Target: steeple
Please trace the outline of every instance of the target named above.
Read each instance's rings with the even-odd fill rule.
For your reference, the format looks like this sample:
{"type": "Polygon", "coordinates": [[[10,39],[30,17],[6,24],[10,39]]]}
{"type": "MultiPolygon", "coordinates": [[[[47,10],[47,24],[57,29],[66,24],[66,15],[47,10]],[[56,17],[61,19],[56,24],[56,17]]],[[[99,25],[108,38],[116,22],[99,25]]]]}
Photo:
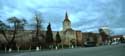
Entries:
{"type": "Polygon", "coordinates": [[[69,20],[67,12],[65,13],[65,17],[64,21],[69,21],[70,23],[70,20],[69,20]]]}
{"type": "Polygon", "coordinates": [[[68,17],[67,11],[65,14],[65,18],[63,22],[63,31],[68,30],[66,29],[71,29],[71,23],[68,17]]]}

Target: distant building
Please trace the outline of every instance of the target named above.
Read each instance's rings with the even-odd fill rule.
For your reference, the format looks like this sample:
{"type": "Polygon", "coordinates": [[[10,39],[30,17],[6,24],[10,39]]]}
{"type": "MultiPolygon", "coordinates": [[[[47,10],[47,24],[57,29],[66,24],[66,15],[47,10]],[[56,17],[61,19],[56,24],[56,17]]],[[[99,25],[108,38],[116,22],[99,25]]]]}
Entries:
{"type": "MultiPolygon", "coordinates": [[[[66,12],[64,21],[63,22],[63,27],[62,31],[59,31],[60,35],[61,35],[62,43],[62,44],[67,45],[77,45],[81,43],[82,43],[83,39],[82,41],[82,32],[77,30],[73,30],[71,27],[71,21],[69,20],[67,12],[66,12]]],[[[55,32],[52,33],[55,35],[55,32]]]]}
{"type": "Polygon", "coordinates": [[[98,46],[102,44],[102,38],[99,33],[88,32],[84,32],[82,33],[83,35],[84,43],[89,42],[96,42],[97,47],[98,46]]]}
{"type": "Polygon", "coordinates": [[[121,37],[122,39],[123,35],[113,35],[115,36],[111,36],[113,42],[114,41],[119,41],[121,37]]]}
{"type": "MultiPolygon", "coordinates": [[[[98,45],[102,43],[102,39],[99,34],[100,33],[94,33],[86,32],[82,32],[79,30],[75,30],[71,28],[71,21],[69,20],[67,12],[66,12],[64,20],[62,24],[63,24],[63,29],[60,31],[53,31],[53,39],[55,40],[57,32],[59,32],[62,42],[59,44],[68,45],[77,45],[82,46],[85,42],[90,41],[95,42],[93,41],[97,42],[97,46],[98,45]]],[[[33,41],[35,45],[35,41],[37,41],[38,39],[35,39],[34,35],[36,34],[34,32],[36,31],[30,30],[26,30],[22,32],[19,33],[23,33],[18,35],[17,35],[15,40],[17,45],[19,46],[30,47],[32,44],[33,41]]],[[[39,41],[40,43],[38,44],[45,44],[45,42],[44,38],[46,34],[46,31],[41,31],[40,35],[38,36],[41,36],[37,38],[39,38],[39,41]]],[[[5,44],[3,43],[7,42],[3,36],[3,35],[0,34],[1,39],[0,40],[0,44],[5,44]]],[[[10,36],[12,35],[7,35],[10,36]]],[[[10,37],[9,39],[11,39],[10,37]]]]}
{"type": "Polygon", "coordinates": [[[104,32],[105,33],[108,35],[110,35],[110,31],[108,27],[107,26],[103,26],[99,29],[102,29],[104,32]]]}

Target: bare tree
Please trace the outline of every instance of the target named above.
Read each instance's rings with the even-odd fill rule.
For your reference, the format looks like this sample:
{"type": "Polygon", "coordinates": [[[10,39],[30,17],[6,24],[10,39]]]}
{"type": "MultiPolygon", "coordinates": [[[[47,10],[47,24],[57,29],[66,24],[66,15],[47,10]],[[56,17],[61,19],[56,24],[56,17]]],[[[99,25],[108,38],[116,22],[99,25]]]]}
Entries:
{"type": "Polygon", "coordinates": [[[0,20],[0,33],[3,35],[7,42],[8,44],[9,41],[7,37],[6,32],[8,28],[8,27],[5,23],[0,20]]]}
{"type": "Polygon", "coordinates": [[[32,39],[33,43],[33,45],[34,47],[39,46],[40,48],[40,42],[42,41],[43,43],[44,37],[44,36],[42,32],[43,27],[42,26],[43,19],[42,21],[41,16],[40,14],[35,14],[34,21],[35,21],[34,25],[35,27],[35,31],[34,29],[35,34],[32,35],[34,35],[32,39]],[[39,39],[39,37],[42,37],[42,40],[39,39]]]}
{"type": "Polygon", "coordinates": [[[16,18],[18,17],[10,17],[8,20],[8,22],[13,24],[12,28],[14,29],[12,29],[13,33],[12,35],[13,35],[11,40],[10,40],[8,44],[9,44],[10,47],[15,47],[15,43],[16,45],[15,41],[16,35],[18,32],[18,30],[20,30],[24,29],[24,25],[26,21],[25,19],[21,19],[23,20],[16,18]],[[25,20],[25,21],[24,22],[24,20],[25,20]]]}
{"type": "Polygon", "coordinates": [[[108,36],[104,31],[103,29],[99,29],[99,34],[101,35],[103,43],[105,43],[105,42],[108,38],[108,36]]]}

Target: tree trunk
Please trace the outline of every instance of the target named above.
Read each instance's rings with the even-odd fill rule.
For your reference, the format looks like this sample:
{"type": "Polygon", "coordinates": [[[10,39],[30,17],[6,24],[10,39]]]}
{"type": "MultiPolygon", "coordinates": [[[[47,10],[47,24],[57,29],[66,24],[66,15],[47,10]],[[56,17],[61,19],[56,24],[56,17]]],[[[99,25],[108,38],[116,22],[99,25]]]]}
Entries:
{"type": "Polygon", "coordinates": [[[14,47],[15,43],[14,40],[16,36],[17,30],[17,23],[15,21],[14,25],[15,29],[14,30],[13,36],[10,42],[9,43],[10,47],[14,47]]]}

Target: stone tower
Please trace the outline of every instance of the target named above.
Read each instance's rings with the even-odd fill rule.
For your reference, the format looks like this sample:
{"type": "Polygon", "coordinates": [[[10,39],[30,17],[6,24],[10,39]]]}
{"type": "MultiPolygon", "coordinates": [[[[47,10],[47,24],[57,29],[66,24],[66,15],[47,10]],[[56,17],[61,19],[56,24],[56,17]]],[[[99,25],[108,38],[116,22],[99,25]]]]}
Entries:
{"type": "Polygon", "coordinates": [[[66,11],[64,22],[63,20],[63,31],[68,30],[66,29],[71,29],[71,23],[68,17],[68,15],[66,11]]]}

